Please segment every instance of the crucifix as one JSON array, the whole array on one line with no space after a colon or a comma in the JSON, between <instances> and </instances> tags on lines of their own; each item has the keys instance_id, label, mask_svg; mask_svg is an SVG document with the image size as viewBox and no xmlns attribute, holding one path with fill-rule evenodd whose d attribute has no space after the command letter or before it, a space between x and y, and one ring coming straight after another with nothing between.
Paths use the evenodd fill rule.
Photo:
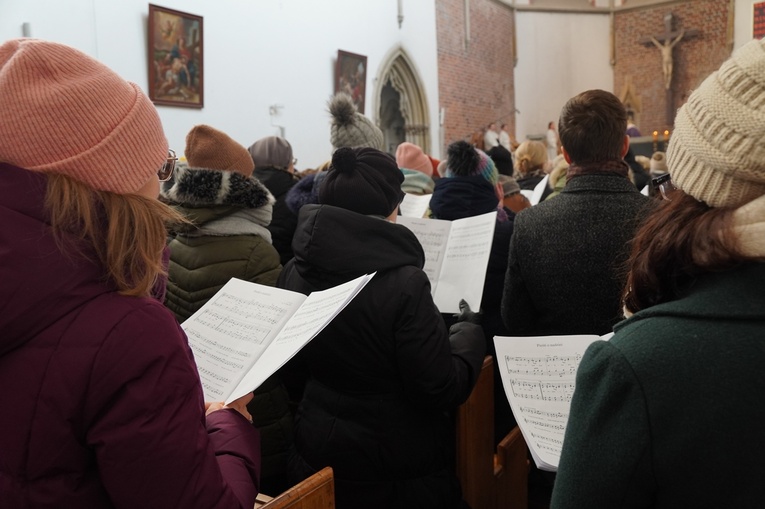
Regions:
<instances>
[{"instance_id":1,"label":"crucifix","mask_svg":"<svg viewBox=\"0 0 765 509\"><path fill-rule=\"evenodd\" d=\"M663 33L652 36L644 37L640 39L640 43L647 46L654 45L660 50L662 61L663 81L666 94L666 119L667 124L672 124L675 115L673 96L671 86L673 67L673 50L676 45L683 40L686 40L698 35L699 31L694 29L678 31L673 31L673 23L674 17L671 12L664 16L664 22L665 28Z\"/></svg>"}]
</instances>

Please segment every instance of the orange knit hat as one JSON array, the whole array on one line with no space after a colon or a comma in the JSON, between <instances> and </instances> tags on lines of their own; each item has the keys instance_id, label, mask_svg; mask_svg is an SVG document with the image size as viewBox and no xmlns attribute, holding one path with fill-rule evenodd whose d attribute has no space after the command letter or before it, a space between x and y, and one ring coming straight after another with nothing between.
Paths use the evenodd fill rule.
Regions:
<instances>
[{"instance_id":1,"label":"orange knit hat","mask_svg":"<svg viewBox=\"0 0 765 509\"><path fill-rule=\"evenodd\" d=\"M192 128L186 138L185 156L190 167L238 172L248 178L252 175L255 165L247 149L224 133L208 125L201 124Z\"/></svg>"},{"instance_id":2,"label":"orange knit hat","mask_svg":"<svg viewBox=\"0 0 765 509\"><path fill-rule=\"evenodd\" d=\"M136 192L154 176L167 157L168 145L156 109L137 85L124 80L113 71L88 55L66 45L33 39L14 39L0 45L0 134L0 160L32 171L49 172L67 175L96 189L123 194Z\"/></svg>"}]
</instances>

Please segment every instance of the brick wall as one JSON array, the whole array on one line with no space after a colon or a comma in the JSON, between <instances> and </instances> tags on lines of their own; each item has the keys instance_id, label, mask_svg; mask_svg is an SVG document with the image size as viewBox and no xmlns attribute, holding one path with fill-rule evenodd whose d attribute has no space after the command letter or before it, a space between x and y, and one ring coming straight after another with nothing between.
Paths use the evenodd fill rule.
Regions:
<instances>
[{"instance_id":1,"label":"brick wall","mask_svg":"<svg viewBox=\"0 0 765 509\"><path fill-rule=\"evenodd\" d=\"M671 122L667 122L667 102L663 79L661 53L653 44L646 46L637 42L642 38L664 32L664 16L670 12L674 15L674 31L695 29L700 32L695 37L681 40L674 48L674 60L672 84L673 98L672 111L676 111L687 99L691 91L695 88L724 61L730 56L730 49L727 45L728 7L730 2L723 0L691 0L683 3L649 9L615 13L615 45L614 90L617 95L621 93L629 77L642 103L642 110L636 123L644 136L655 130L662 132L666 129L672 130Z\"/></svg>"},{"instance_id":2,"label":"brick wall","mask_svg":"<svg viewBox=\"0 0 765 509\"><path fill-rule=\"evenodd\" d=\"M437 0L436 9L440 108L445 108L445 144L469 137L472 132L492 122L508 124L508 130L511 134L515 132L514 71L512 50L513 34L513 12L495 0L470 0L470 43L465 48L465 16L463 0Z\"/></svg>"}]
</instances>

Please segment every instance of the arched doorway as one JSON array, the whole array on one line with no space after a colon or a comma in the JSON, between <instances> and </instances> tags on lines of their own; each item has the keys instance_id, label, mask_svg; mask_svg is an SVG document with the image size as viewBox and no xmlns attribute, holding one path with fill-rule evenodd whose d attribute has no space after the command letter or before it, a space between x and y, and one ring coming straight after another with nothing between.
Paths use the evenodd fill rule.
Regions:
<instances>
[{"instance_id":1,"label":"arched doorway","mask_svg":"<svg viewBox=\"0 0 765 509\"><path fill-rule=\"evenodd\" d=\"M376 81L377 115L379 125L385 137L385 149L394 155L396 148L401 142L407 141L420 146L427 155L431 150L429 116L427 102L422 84L410 59L402 48L395 48L381 67L381 71Z\"/></svg>"}]
</instances>

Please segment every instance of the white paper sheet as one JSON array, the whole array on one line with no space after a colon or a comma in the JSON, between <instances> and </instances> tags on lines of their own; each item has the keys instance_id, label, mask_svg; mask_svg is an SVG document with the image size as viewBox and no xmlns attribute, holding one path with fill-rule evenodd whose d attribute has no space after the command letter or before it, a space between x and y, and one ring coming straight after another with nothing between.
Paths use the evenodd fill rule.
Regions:
<instances>
[{"instance_id":1,"label":"white paper sheet","mask_svg":"<svg viewBox=\"0 0 765 509\"><path fill-rule=\"evenodd\" d=\"M590 335L552 336L534 337L513 337L495 336L496 358L505 392L517 422L538 468L555 472L559 462L575 384L576 373L583 354L589 345L596 340L608 340L613 334L602 336Z\"/></svg>"},{"instance_id":2,"label":"white paper sheet","mask_svg":"<svg viewBox=\"0 0 765 509\"><path fill-rule=\"evenodd\" d=\"M308 297L299 293L249 282L233 278L201 308L181 325L186 333L196 361L206 401L232 401L256 388L294 355L329 323L366 284L375 274L370 274L322 292L315 292Z\"/></svg>"}]
</instances>

